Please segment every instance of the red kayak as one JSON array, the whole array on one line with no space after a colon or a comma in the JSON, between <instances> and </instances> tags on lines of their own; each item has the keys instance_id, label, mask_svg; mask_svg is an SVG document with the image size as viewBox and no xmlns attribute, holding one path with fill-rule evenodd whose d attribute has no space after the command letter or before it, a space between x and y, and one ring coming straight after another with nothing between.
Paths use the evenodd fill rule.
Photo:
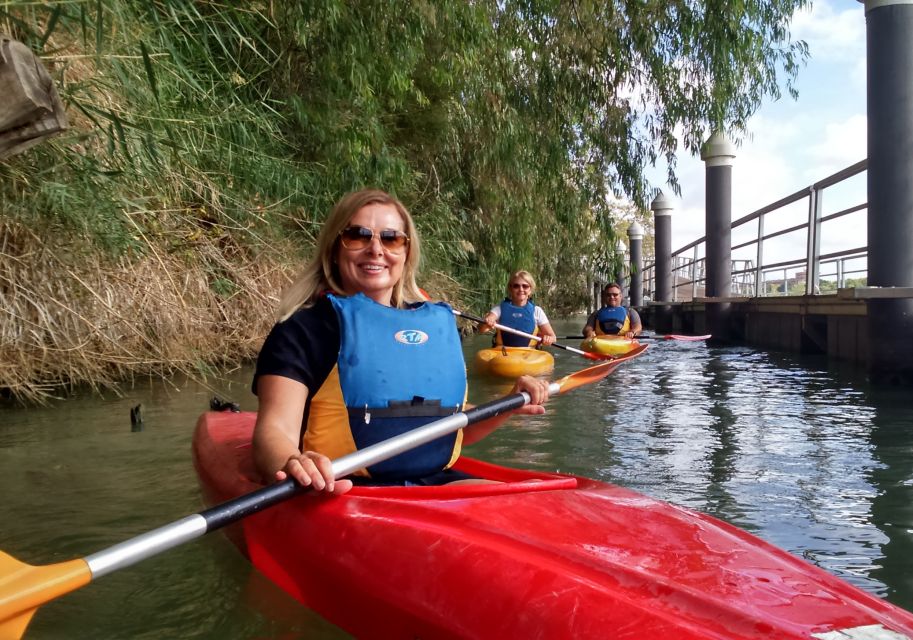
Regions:
<instances>
[{"instance_id":1,"label":"red kayak","mask_svg":"<svg viewBox=\"0 0 913 640\"><path fill-rule=\"evenodd\" d=\"M721 521L616 486L574 476L516 470L462 458L457 468L502 484L396 488L357 487L343 497L298 496L246 518L227 531L259 570L291 595L338 626L361 638L585 638L698 640L725 639L913 640L913 615L864 592L790 554ZM250 448L254 413L205 413L199 420L193 442L195 464L208 500L217 504L257 489Z\"/></svg>"}]
</instances>

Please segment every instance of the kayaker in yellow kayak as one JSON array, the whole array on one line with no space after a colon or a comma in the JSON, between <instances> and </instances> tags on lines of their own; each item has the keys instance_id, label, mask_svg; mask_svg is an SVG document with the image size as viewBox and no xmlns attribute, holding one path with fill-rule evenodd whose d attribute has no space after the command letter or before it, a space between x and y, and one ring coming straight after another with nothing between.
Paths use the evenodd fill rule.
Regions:
<instances>
[{"instance_id":1,"label":"kayaker in yellow kayak","mask_svg":"<svg viewBox=\"0 0 913 640\"><path fill-rule=\"evenodd\" d=\"M623 307L621 297L621 287L616 283L609 283L602 290L602 307L589 316L583 329L584 338L589 339L601 335L615 335L627 338L634 338L642 332L642 325L639 315L635 309Z\"/></svg>"},{"instance_id":2,"label":"kayaker in yellow kayak","mask_svg":"<svg viewBox=\"0 0 913 640\"><path fill-rule=\"evenodd\" d=\"M537 341L496 329L495 325L499 324L541 337L541 344L546 346L555 342L556 336L543 309L532 302L531 297L535 290L535 281L529 271L519 270L510 275L507 287L507 297L500 303L492 308L484 318L486 323L481 331L496 330L493 342L493 346L522 347L532 347L537 345Z\"/></svg>"},{"instance_id":3,"label":"kayaker in yellow kayak","mask_svg":"<svg viewBox=\"0 0 913 640\"><path fill-rule=\"evenodd\" d=\"M333 481L331 460L464 409L466 394L466 370L455 319L448 304L428 302L414 281L420 255L420 242L411 215L397 199L380 190L362 190L348 194L338 201L319 234L316 253L280 301L279 319L265 341L258 358L253 388L259 399L259 411L252 441L255 464L265 480L283 480L290 475L303 485L336 493L347 491L353 483L349 480ZM498 416L411 450L356 474L356 482L371 484L428 485L475 481L471 476L451 469L464 444L475 443L500 425L508 415ZM513 390L529 393L532 402L512 413L541 414L548 396L548 382L527 376L518 379Z\"/></svg>"}]
</instances>

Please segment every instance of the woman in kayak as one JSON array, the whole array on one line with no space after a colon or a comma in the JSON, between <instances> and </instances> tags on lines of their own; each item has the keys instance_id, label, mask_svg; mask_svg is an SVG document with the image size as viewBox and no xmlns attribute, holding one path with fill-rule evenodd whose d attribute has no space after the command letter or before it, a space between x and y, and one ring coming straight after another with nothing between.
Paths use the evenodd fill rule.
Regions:
<instances>
[{"instance_id":1,"label":"woman in kayak","mask_svg":"<svg viewBox=\"0 0 913 640\"><path fill-rule=\"evenodd\" d=\"M523 347L536 346L537 341L499 330L494 326L499 323L511 328L541 337L541 344L548 346L556 341L556 336L543 309L532 302L531 297L535 290L535 282L529 271L521 270L510 275L507 287L507 297L499 304L493 307L484 319L487 325L482 330L496 329L496 333L493 342L494 346Z\"/></svg>"},{"instance_id":2,"label":"woman in kayak","mask_svg":"<svg viewBox=\"0 0 913 640\"><path fill-rule=\"evenodd\" d=\"M266 480L282 480L290 476L303 485L337 494L349 490L351 480L334 481L330 460L463 410L466 396L466 371L454 316L447 304L427 302L414 277L420 256L420 242L411 216L399 201L381 190L363 190L347 194L337 203L319 234L316 253L279 302L279 319L265 341L258 358L253 387L260 403L253 439L254 461ZM477 481L449 467L458 459L462 446L479 440L501 425L508 413L418 447L357 473L356 482L372 484L427 485ZM512 413L541 414L548 395L548 382L527 376L518 379L513 391L527 391L532 402Z\"/></svg>"}]
</instances>

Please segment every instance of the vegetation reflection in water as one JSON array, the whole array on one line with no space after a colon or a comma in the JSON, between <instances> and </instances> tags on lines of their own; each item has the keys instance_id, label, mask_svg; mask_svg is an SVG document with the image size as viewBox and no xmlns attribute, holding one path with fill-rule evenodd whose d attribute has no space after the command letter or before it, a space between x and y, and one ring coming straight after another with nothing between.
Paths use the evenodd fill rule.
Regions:
<instances>
[{"instance_id":1,"label":"vegetation reflection in water","mask_svg":"<svg viewBox=\"0 0 913 640\"><path fill-rule=\"evenodd\" d=\"M468 451L470 455L510 465L569 472L605 480L720 517L908 609L913 609L913 513L913 420L905 404L909 389L872 389L860 373L786 355L681 342L659 344L603 381L551 401L547 414L514 421ZM193 423L213 392L198 387L155 383L128 390L119 398L76 397L42 409L0 408L0 548L28 563L41 564L79 557L200 509L201 503L189 451ZM26 638L104 637L109 638L338 638L346 635L303 609L255 573L220 533L216 533L110 576L39 610ZM249 410L257 406L248 389L250 369L237 370L218 392ZM509 391L510 383L476 376L470 367L472 402L480 403ZM556 352L555 378L593 363L570 353ZM479 336L465 340L467 362L490 338ZM143 429L131 429L129 408L143 403ZM555 323L559 335L579 330L578 321Z\"/></svg>"}]
</instances>

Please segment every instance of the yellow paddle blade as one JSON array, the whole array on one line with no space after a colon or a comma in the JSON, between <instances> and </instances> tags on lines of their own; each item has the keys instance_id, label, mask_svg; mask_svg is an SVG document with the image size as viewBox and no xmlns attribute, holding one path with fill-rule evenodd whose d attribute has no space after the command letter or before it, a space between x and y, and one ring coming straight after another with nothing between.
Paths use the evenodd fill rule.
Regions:
<instances>
[{"instance_id":1,"label":"yellow paddle blade","mask_svg":"<svg viewBox=\"0 0 913 640\"><path fill-rule=\"evenodd\" d=\"M84 560L78 559L56 564L36 567L19 561L6 553L0 552L0 640L17 640L22 637L31 618L39 606L89 583L92 577L90 568Z\"/></svg>"},{"instance_id":2,"label":"yellow paddle blade","mask_svg":"<svg viewBox=\"0 0 913 640\"><path fill-rule=\"evenodd\" d=\"M559 393L563 393L587 384L599 381L607 376L621 364L638 356L644 352L648 347L648 345L640 345L631 351L625 354L606 361L601 364L590 367L568 375L556 381L560 388Z\"/></svg>"}]
</instances>

